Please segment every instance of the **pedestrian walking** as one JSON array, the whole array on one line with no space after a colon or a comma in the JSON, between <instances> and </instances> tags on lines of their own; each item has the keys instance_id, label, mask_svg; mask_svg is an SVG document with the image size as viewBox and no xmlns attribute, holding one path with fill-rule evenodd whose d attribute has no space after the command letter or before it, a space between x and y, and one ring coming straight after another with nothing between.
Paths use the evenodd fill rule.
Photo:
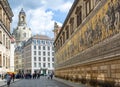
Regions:
<instances>
[{"instance_id":1,"label":"pedestrian walking","mask_svg":"<svg viewBox=\"0 0 120 87\"><path fill-rule=\"evenodd\" d=\"M50 77L52 80L53 76L53 72L51 72Z\"/></svg>"},{"instance_id":2,"label":"pedestrian walking","mask_svg":"<svg viewBox=\"0 0 120 87\"><path fill-rule=\"evenodd\" d=\"M48 72L47 77L49 80L50 78L50 74L51 76L50 72Z\"/></svg>"},{"instance_id":3,"label":"pedestrian walking","mask_svg":"<svg viewBox=\"0 0 120 87\"><path fill-rule=\"evenodd\" d=\"M4 79L4 75L2 73L2 81Z\"/></svg>"},{"instance_id":4,"label":"pedestrian walking","mask_svg":"<svg viewBox=\"0 0 120 87\"><path fill-rule=\"evenodd\" d=\"M12 72L12 79L14 83L15 76L14 72L13 74Z\"/></svg>"},{"instance_id":5,"label":"pedestrian walking","mask_svg":"<svg viewBox=\"0 0 120 87\"><path fill-rule=\"evenodd\" d=\"M10 87L11 77L11 75L7 73L6 78L7 82L7 86Z\"/></svg>"}]
</instances>

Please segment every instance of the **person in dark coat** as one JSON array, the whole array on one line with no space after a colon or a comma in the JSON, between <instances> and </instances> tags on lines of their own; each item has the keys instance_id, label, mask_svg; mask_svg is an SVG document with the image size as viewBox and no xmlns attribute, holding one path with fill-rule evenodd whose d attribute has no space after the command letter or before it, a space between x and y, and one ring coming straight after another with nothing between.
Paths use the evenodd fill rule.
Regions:
<instances>
[{"instance_id":1,"label":"person in dark coat","mask_svg":"<svg viewBox=\"0 0 120 87\"><path fill-rule=\"evenodd\" d=\"M12 79L14 83L15 76L14 72L13 74L12 72Z\"/></svg>"},{"instance_id":2,"label":"person in dark coat","mask_svg":"<svg viewBox=\"0 0 120 87\"><path fill-rule=\"evenodd\" d=\"M52 80L53 76L53 72L51 72L50 77Z\"/></svg>"}]
</instances>

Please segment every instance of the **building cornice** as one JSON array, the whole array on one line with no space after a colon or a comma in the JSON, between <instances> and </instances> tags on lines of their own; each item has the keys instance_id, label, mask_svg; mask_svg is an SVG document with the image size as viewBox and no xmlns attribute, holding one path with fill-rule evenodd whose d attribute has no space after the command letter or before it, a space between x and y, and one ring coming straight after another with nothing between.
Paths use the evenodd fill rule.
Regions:
<instances>
[{"instance_id":1,"label":"building cornice","mask_svg":"<svg viewBox=\"0 0 120 87\"><path fill-rule=\"evenodd\" d=\"M79 0L74 0L74 2L70 10L69 11L67 16L63 24L63 26L62 26L60 31L56 37L55 42L54 40L54 44L58 38L63 30L66 24L69 19L69 18L73 11L76 6L76 4L77 4Z\"/></svg>"},{"instance_id":2,"label":"building cornice","mask_svg":"<svg viewBox=\"0 0 120 87\"><path fill-rule=\"evenodd\" d=\"M11 23L12 20L13 15L14 16L11 8L7 0L0 0L0 3L2 6L10 21Z\"/></svg>"},{"instance_id":3,"label":"building cornice","mask_svg":"<svg viewBox=\"0 0 120 87\"><path fill-rule=\"evenodd\" d=\"M11 39L11 34L7 29L3 23L3 21L2 23L0 19L0 26L1 24L0 28L1 26L2 28L7 34Z\"/></svg>"}]
</instances>

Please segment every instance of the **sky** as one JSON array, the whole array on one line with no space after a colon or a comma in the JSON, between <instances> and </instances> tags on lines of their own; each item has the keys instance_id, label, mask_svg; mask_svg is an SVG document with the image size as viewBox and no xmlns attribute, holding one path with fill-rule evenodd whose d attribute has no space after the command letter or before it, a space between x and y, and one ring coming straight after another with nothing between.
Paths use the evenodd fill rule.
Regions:
<instances>
[{"instance_id":1,"label":"sky","mask_svg":"<svg viewBox=\"0 0 120 87\"><path fill-rule=\"evenodd\" d=\"M26 14L27 25L30 29L31 27L32 33L33 35L38 34L46 35L52 38L54 37L54 33L52 31L54 28L54 22L57 22L59 26L63 26L61 25L63 24L66 17L74 1L75 0L8 0L9 3L14 15L13 20L11 26L11 33L17 26L18 20L18 16L21 9L23 8Z\"/></svg>"}]
</instances>

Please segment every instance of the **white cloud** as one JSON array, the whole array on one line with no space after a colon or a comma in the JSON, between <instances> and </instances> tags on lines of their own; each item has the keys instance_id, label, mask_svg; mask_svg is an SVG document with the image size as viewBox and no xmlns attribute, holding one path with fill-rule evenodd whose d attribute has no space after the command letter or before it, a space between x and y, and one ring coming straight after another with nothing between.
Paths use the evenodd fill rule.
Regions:
<instances>
[{"instance_id":1,"label":"white cloud","mask_svg":"<svg viewBox=\"0 0 120 87\"><path fill-rule=\"evenodd\" d=\"M68 12L68 11L70 8L72 4L73 0L69 1L59 0L43 0L44 3L43 3L46 9L49 9L47 8L54 10L58 10L62 12Z\"/></svg>"},{"instance_id":2,"label":"white cloud","mask_svg":"<svg viewBox=\"0 0 120 87\"><path fill-rule=\"evenodd\" d=\"M53 37L54 34L53 34L52 30L54 29L54 25L55 19L53 20L54 15L57 15L53 13L53 12L57 10L61 12L68 12L68 11L72 4L72 0L70 3L70 1L58 0L40 0L42 1L37 0L37 2L39 1L41 5L39 7L32 9L27 7L29 7L29 6L24 6L26 5L21 4L17 6L18 7L12 9L14 13L13 21L12 23L12 27L16 28L17 27L18 19L18 15L22 7L23 8L24 8L27 18L26 18L29 29L30 27L32 31L32 34L43 34ZM55 21L57 22L59 26L62 26L62 22L61 24L59 21ZM26 2L24 1L24 3L28 3ZM28 8L26 10L26 7ZM52 10L49 10L50 9Z\"/></svg>"},{"instance_id":3,"label":"white cloud","mask_svg":"<svg viewBox=\"0 0 120 87\"><path fill-rule=\"evenodd\" d=\"M46 13L45 9L41 8L37 8L39 9L29 10L25 11L25 12L27 16L27 19L26 17L28 27L30 27L32 31L32 34L42 34L47 35L53 37L53 32L52 31L54 27L53 12L51 11L47 11ZM13 20L14 20L13 23L13 27L14 25L16 29L17 26L18 20L18 15L21 9L21 7L17 7L19 8L14 9L14 15L15 13Z\"/></svg>"},{"instance_id":4,"label":"white cloud","mask_svg":"<svg viewBox=\"0 0 120 87\"><path fill-rule=\"evenodd\" d=\"M54 22L52 18L53 18L53 14L52 11L50 11L46 12L44 9L40 8L33 10L26 11L28 12L26 13L31 15L28 17L29 19L28 23L31 28L33 33L36 34L36 33L39 34L46 34L48 32L52 31L54 24Z\"/></svg>"},{"instance_id":5,"label":"white cloud","mask_svg":"<svg viewBox=\"0 0 120 87\"><path fill-rule=\"evenodd\" d=\"M68 3L65 3L59 7L60 11L63 12L61 11L65 12L68 12L72 4L71 2L66 2Z\"/></svg>"}]
</instances>

